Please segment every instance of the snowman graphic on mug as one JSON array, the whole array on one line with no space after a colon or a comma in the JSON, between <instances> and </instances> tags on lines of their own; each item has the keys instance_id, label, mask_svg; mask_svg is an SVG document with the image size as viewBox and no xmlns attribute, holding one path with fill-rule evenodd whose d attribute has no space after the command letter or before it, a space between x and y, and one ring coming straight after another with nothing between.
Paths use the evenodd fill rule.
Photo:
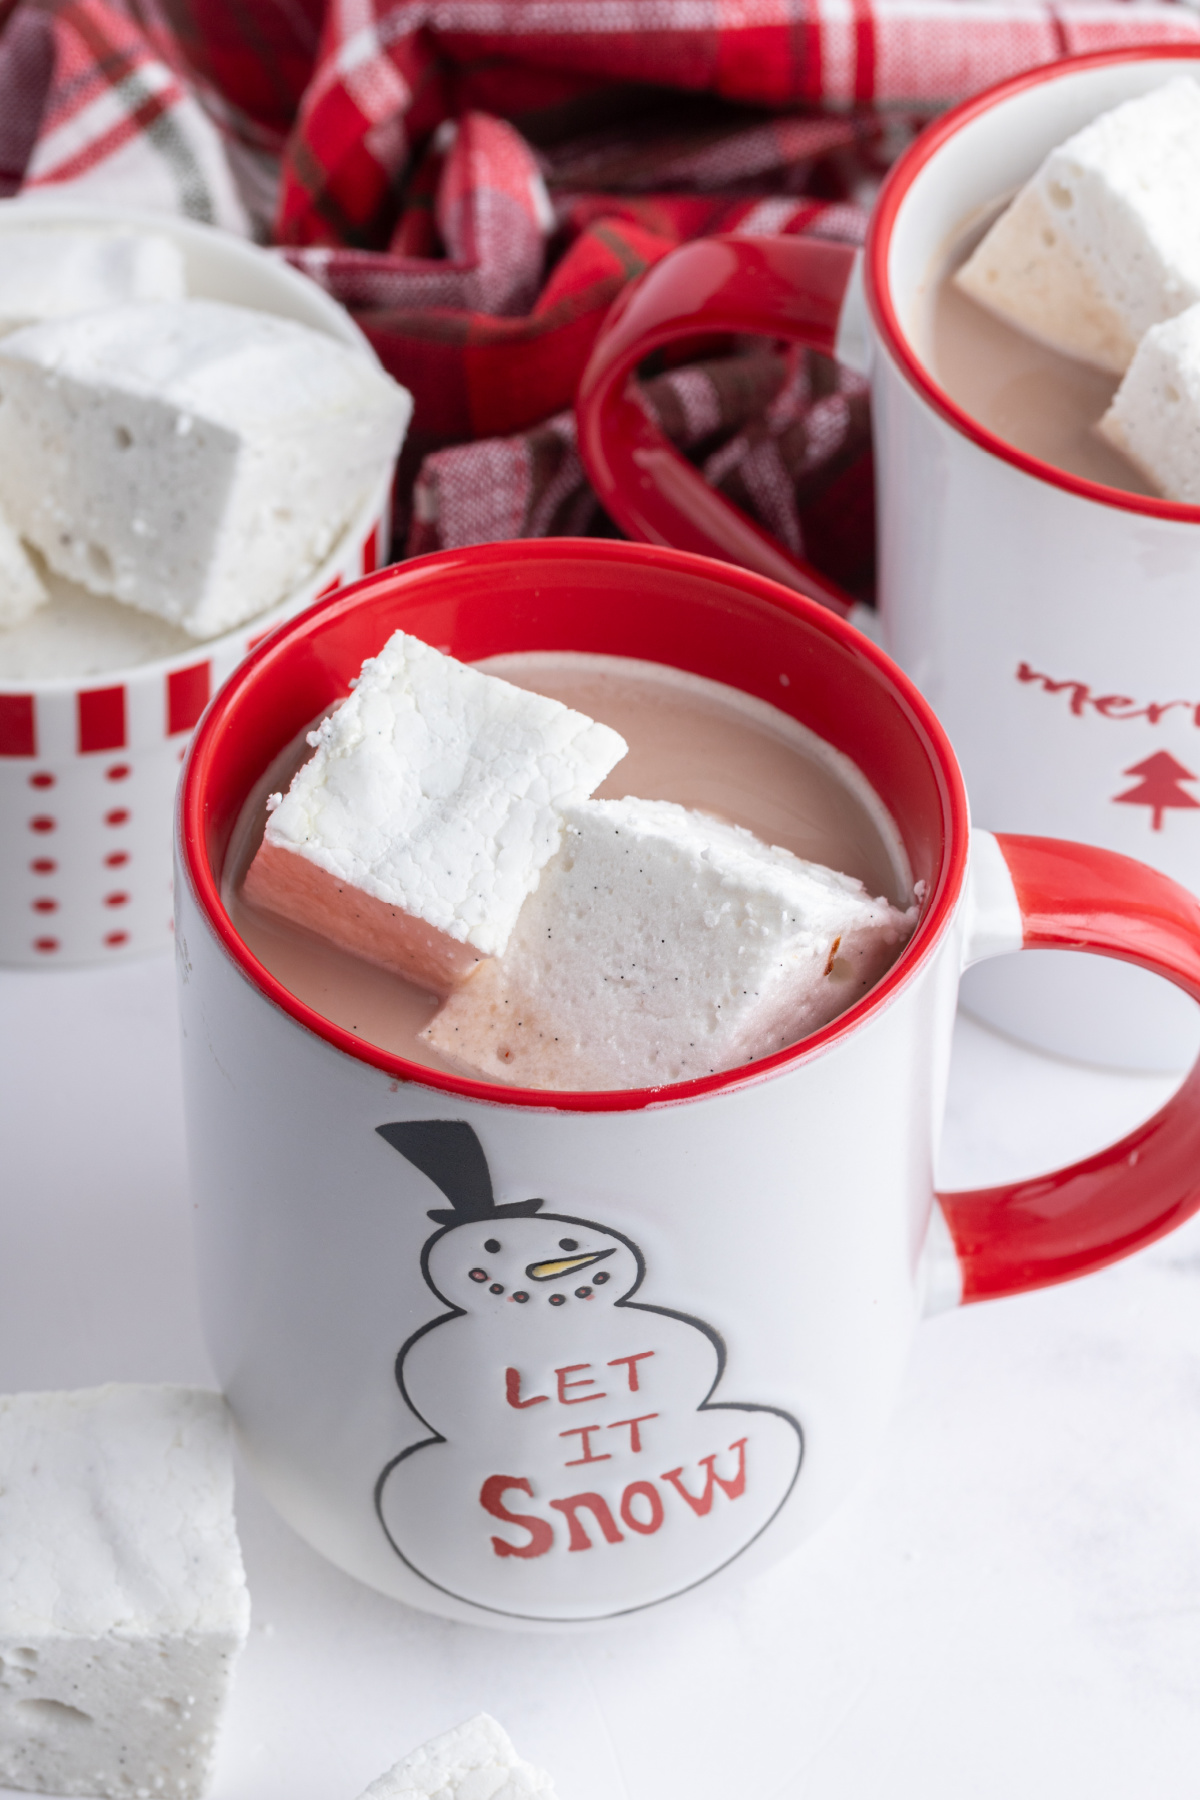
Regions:
<instances>
[{"instance_id":1,"label":"snowman graphic on mug","mask_svg":"<svg viewBox=\"0 0 1200 1800\"><path fill-rule=\"evenodd\" d=\"M476 1606L515 1618L547 1621L604 1618L650 1605L704 1581L741 1553L779 1513L798 1476L804 1441L798 1421L779 1409L717 1397L726 1360L720 1332L685 1312L635 1299L648 1273L637 1243L613 1226L555 1211L541 1198L496 1204L485 1154L473 1129L462 1121L428 1120L380 1125L379 1135L434 1183L449 1203L428 1214L438 1227L424 1244L420 1268L440 1308L400 1347L395 1371L403 1399L428 1433L387 1463L375 1486L377 1516L397 1556L433 1586Z\"/></svg>"}]
</instances>

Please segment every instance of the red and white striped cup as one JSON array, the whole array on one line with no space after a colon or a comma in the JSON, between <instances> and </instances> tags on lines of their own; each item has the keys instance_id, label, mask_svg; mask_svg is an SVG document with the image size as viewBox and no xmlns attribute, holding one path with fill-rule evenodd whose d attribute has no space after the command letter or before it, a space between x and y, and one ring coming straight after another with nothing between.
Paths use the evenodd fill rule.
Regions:
<instances>
[{"instance_id":1,"label":"red and white striped cup","mask_svg":"<svg viewBox=\"0 0 1200 1800\"><path fill-rule=\"evenodd\" d=\"M247 652L280 621L302 610L320 595L374 570L385 559L393 465L387 463L335 549L310 579L276 607L233 630L175 655L88 679L61 678L0 685L0 964L27 966L88 963L165 950L171 937L171 809L177 777L190 735L210 697ZM258 247L191 221L123 209L23 203L0 205L0 235L42 219L76 223L135 226L172 238L184 253L189 294L219 299L292 318L373 357L374 353L348 314L313 283Z\"/></svg>"}]
</instances>

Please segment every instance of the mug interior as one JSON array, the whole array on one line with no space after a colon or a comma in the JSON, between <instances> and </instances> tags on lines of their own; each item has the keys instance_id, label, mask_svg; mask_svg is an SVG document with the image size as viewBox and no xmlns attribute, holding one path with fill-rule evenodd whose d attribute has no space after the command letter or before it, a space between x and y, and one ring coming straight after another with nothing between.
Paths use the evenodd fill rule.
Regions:
<instances>
[{"instance_id":1,"label":"mug interior","mask_svg":"<svg viewBox=\"0 0 1200 1800\"><path fill-rule=\"evenodd\" d=\"M212 702L193 740L180 788L180 856L191 890L225 950L261 992L334 1046L395 1076L483 1100L620 1110L738 1085L819 1050L879 1006L927 959L948 924L964 879L968 836L967 802L957 763L933 712L912 684L868 639L816 604L763 578L699 556L654 547L604 541L559 539L484 546L442 553L386 570L328 598L277 630L243 663ZM221 900L221 877L235 824L252 788L273 760L313 718L347 695L361 665L399 628L468 663L505 652L540 650L601 653L658 662L726 683L788 712L855 763L891 813L925 897L920 924L895 966L865 998L821 1031L755 1064L671 1087L581 1094L510 1088L450 1076L363 1043L298 1001L257 961L237 934Z\"/></svg>"},{"instance_id":2,"label":"mug interior","mask_svg":"<svg viewBox=\"0 0 1200 1800\"><path fill-rule=\"evenodd\" d=\"M865 274L869 302L879 336L915 386L957 428L995 454L1042 479L1105 503L1160 516L1200 521L1200 507L1126 492L1066 472L1011 446L974 420L941 388L922 360L917 339L920 302L943 272L949 251L970 225L1014 194L1033 174L1050 150L1102 113L1183 73L1200 79L1200 46L1107 52L1049 65L1012 79L962 104L924 132L897 164L881 193L868 243Z\"/></svg>"}]
</instances>

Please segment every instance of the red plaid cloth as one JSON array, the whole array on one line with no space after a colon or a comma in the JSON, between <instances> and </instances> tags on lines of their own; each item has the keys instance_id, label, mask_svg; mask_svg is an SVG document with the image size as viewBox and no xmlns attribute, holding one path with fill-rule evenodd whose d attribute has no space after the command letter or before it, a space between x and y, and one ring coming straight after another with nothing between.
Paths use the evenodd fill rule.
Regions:
<instances>
[{"instance_id":1,"label":"red plaid cloth","mask_svg":"<svg viewBox=\"0 0 1200 1800\"><path fill-rule=\"evenodd\" d=\"M582 477L568 407L599 323L622 285L684 239L707 232L819 232L857 240L880 173L931 112L1006 75L1066 54L1123 44L1200 40L1200 17L1168 0L529 0L0 0L0 193L57 190L171 209L270 240L349 307L417 405L399 485L399 525L412 551L512 535L609 529ZM861 592L869 585L871 553L869 442L862 386L815 360L725 344L648 384L647 404L711 479L788 543Z\"/></svg>"}]
</instances>

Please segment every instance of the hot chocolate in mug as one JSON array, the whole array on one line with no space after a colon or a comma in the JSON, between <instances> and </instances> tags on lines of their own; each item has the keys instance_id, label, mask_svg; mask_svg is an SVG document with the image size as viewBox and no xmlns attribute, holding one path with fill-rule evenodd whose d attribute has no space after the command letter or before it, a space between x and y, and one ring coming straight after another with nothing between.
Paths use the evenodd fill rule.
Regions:
<instances>
[{"instance_id":1,"label":"hot chocolate in mug","mask_svg":"<svg viewBox=\"0 0 1200 1800\"><path fill-rule=\"evenodd\" d=\"M449 552L391 569L323 602L279 630L238 668L204 715L183 774L178 811L177 936L190 1171L206 1337L250 1467L280 1512L320 1551L367 1584L435 1614L499 1626L561 1627L612 1619L766 1567L811 1534L865 1467L888 1415L923 1310L1018 1292L1092 1270L1165 1232L1200 1206L1200 1073L1127 1140L1053 1176L935 1199L933 1177L959 977L969 963L1026 947L1085 946L1156 972L1200 1000L1200 904L1161 874L1099 848L970 832L960 769L929 703L883 653L826 609L755 574L692 555L629 544L556 540ZM469 662L506 652L564 651L637 658L719 681L782 709L855 764L894 820L921 904L917 929L884 979L829 1026L763 1060L672 1087L581 1092L514 1089L439 1072L378 1048L302 1004L248 951L221 900L224 865L248 795L299 732L346 694L361 665L399 627Z\"/></svg>"},{"instance_id":2,"label":"hot chocolate in mug","mask_svg":"<svg viewBox=\"0 0 1200 1800\"><path fill-rule=\"evenodd\" d=\"M1036 169L1048 151L1100 114L1181 74L1200 78L1200 49L1122 50L1060 62L1011 79L956 108L925 130L888 175L862 252L805 238L699 240L673 251L618 300L596 345L579 393L580 451L605 506L628 532L648 541L726 557L846 609L846 598L712 491L664 440L628 386L647 352L703 331L757 332L804 342L870 374L875 438L883 641L937 710L963 767L974 815L992 829L1070 835L1136 856L1200 891L1200 508L1108 486L1016 448L962 407L930 371L928 296L963 233L976 232ZM1062 1054L1129 1067L1186 1068L1200 1045L1200 1022L1179 996L1127 968L1063 955L1030 966L1002 961L967 978L965 1004L1000 1028Z\"/></svg>"}]
</instances>

